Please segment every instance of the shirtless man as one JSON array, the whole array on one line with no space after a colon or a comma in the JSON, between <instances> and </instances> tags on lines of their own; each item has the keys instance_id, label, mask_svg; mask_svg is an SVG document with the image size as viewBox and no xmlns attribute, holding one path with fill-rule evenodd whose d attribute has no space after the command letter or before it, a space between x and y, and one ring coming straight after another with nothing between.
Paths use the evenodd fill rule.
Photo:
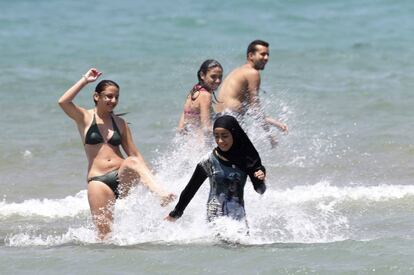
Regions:
<instances>
[{"instance_id":1,"label":"shirtless man","mask_svg":"<svg viewBox=\"0 0 414 275\"><path fill-rule=\"evenodd\" d=\"M229 113L235 115L239 118L243 117L247 111L251 111L259 120L266 131L269 131L269 125L275 126L282 131L287 133L288 129L287 125L273 118L266 116L262 110L259 97L260 85L260 70L264 69L269 57L269 45L267 42L260 40L255 40L248 45L247 52L247 60L245 64L235 69L227 76L223 82L218 95L218 102L216 105L216 113ZM268 135L272 146L276 145L277 141L273 135Z\"/></svg>"}]
</instances>

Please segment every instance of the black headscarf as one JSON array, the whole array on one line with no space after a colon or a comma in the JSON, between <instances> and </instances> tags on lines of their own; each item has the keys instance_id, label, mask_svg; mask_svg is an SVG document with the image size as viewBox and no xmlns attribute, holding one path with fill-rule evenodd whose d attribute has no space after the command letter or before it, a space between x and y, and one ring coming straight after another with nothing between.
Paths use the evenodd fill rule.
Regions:
<instances>
[{"instance_id":1,"label":"black headscarf","mask_svg":"<svg viewBox=\"0 0 414 275\"><path fill-rule=\"evenodd\" d=\"M213 129L218 128L223 128L228 130L232 134L233 140L233 144L231 148L227 151L223 151L218 147L215 148L219 154L238 166L242 170L248 174L250 178L253 183L260 181L254 175L255 171L261 170L265 173L265 167L261 164L261 159L257 151L247 135L241 127L237 120L233 116L227 115L223 115L216 119L214 123Z\"/></svg>"}]
</instances>

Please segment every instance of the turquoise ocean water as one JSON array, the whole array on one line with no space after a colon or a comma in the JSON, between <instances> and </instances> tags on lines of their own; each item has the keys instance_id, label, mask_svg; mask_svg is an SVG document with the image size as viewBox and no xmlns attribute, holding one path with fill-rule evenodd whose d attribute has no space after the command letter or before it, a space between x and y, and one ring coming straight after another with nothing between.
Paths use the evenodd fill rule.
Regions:
<instances>
[{"instance_id":1,"label":"turquoise ocean water","mask_svg":"<svg viewBox=\"0 0 414 275\"><path fill-rule=\"evenodd\" d=\"M202 274L206 273L275 274L414 274L414 95L414 16L414 2L378 0L354 1L269 1L183 1L84 1L0 0L0 111L0 274L40 273L45 274ZM254 39L264 39L270 43L270 60L262 74L262 101L268 114L280 118L290 126L289 135L278 134L280 145L272 151L260 132L251 125L249 130L268 170L268 192L260 198L248 184L246 188L246 208L251 236L239 234L240 223L223 219L217 228L210 228L205 222L205 204L208 190L207 181L189 205L182 219L173 225L162 220L173 206L161 208L154 197L141 187L136 188L128 198L117 202L113 238L106 244L96 243L86 195L86 158L75 126L58 107L57 100L92 65L104 72L104 78L116 80L122 88L118 112L125 112L138 147L155 172L157 179L177 195L183 189L200 157L207 153L190 140L176 140L174 131L187 92L196 81L196 70L205 59L214 58L222 63L225 75L233 68L244 63L247 44ZM91 96L94 86L90 84L76 99L78 105L93 107ZM227 242L215 238L218 229Z\"/></svg>"}]
</instances>

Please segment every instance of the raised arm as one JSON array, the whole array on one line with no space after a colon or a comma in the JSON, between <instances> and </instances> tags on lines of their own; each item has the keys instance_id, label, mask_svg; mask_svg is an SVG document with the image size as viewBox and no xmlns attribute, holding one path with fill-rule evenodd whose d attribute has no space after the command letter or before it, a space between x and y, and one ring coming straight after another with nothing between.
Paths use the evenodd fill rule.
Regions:
<instances>
[{"instance_id":1,"label":"raised arm","mask_svg":"<svg viewBox=\"0 0 414 275\"><path fill-rule=\"evenodd\" d=\"M77 122L78 124L82 122L85 114L86 110L80 107L73 103L73 101L76 96L81 90L84 87L89 83L94 81L99 78L102 73L96 69L92 68L84 75L70 88L61 96L58 102L60 106L68 116Z\"/></svg>"}]
</instances>

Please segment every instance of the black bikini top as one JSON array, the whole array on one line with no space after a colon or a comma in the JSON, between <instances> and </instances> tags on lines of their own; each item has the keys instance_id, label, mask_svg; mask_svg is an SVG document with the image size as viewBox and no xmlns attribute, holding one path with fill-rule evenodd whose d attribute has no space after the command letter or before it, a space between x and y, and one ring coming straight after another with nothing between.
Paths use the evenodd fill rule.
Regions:
<instances>
[{"instance_id":1,"label":"black bikini top","mask_svg":"<svg viewBox=\"0 0 414 275\"><path fill-rule=\"evenodd\" d=\"M85 136L85 144L96 145L96 144L105 143L104 139L99 130L98 126L96 122L95 114L94 114L92 123ZM113 130L114 132L112 136L107 142L108 143L113 146L118 146L122 144L121 136L120 132L112 116L111 117L111 118L113 126Z\"/></svg>"}]
</instances>

